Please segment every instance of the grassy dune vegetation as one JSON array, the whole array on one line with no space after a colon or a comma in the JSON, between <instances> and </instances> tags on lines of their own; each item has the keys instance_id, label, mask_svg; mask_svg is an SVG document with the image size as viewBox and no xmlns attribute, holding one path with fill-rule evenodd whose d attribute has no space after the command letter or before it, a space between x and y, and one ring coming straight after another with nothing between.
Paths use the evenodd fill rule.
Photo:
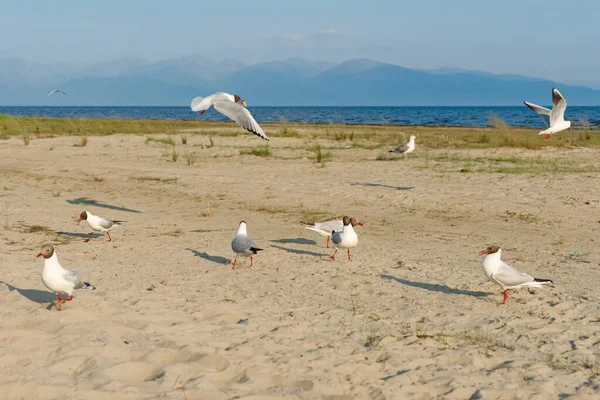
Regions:
<instances>
[{"instance_id":1,"label":"grassy dune vegetation","mask_svg":"<svg viewBox=\"0 0 600 400\"><path fill-rule=\"evenodd\" d=\"M197 120L142 120L15 117L0 115L0 139L21 138L26 146L38 138L64 136L79 136L74 146L86 147L89 137L118 134L130 134L143 135L146 144L165 146L165 156L173 162L185 162L192 167L202 157L202 153L189 151L195 146L215 151L236 148L239 155L278 158L306 158L325 166L327 162L362 160L402 162L401 157L387 153L391 147L406 142L411 134L417 136L417 150L408 159L418 161L414 168L429 169L441 172L543 173L548 172L599 172L600 168L594 163L595 155L578 152L576 156L568 152L586 148L592 149L600 146L600 137L597 127L584 123L582 128L574 129L555 135L549 141L537 135L539 129L509 127L499 118L489 117L489 127L438 127L379 125L357 125L290 123L286 122L262 124L263 128L273 140L269 143L256 140L255 147L245 147L229 140L233 137L250 135L232 122L213 122ZM193 145L195 136L205 137L210 142L200 145ZM178 155L182 147L187 150ZM346 150L357 150L350 153Z\"/></svg>"}]
</instances>

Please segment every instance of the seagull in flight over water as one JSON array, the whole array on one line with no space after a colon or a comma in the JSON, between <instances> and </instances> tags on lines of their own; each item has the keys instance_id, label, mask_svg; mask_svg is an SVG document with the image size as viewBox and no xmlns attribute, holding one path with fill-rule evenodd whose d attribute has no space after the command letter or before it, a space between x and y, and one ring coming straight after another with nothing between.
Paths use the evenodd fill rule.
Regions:
<instances>
[{"instance_id":1,"label":"seagull in flight over water","mask_svg":"<svg viewBox=\"0 0 600 400\"><path fill-rule=\"evenodd\" d=\"M65 92L60 89L55 89L53 90L46 95L49 96L53 94L54 93L61 93L65 95L68 95Z\"/></svg>"},{"instance_id":2,"label":"seagull in flight over water","mask_svg":"<svg viewBox=\"0 0 600 400\"><path fill-rule=\"evenodd\" d=\"M222 92L218 92L205 97L195 97L192 101L190 106L193 111L198 112L202 115L212 106L219 112L233 120L241 127L265 140L270 140L246 108L246 102L237 95L233 95Z\"/></svg>"},{"instance_id":3,"label":"seagull in flight over water","mask_svg":"<svg viewBox=\"0 0 600 400\"><path fill-rule=\"evenodd\" d=\"M564 121L564 114L567 106L567 102L557 88L552 88L552 98L553 106L552 110L546 108L526 101L523 102L532 110L536 112L548 127L546 130L539 132L539 135L545 135L545 139L547 140L551 138L552 134L563 131L573 126L580 126L573 121Z\"/></svg>"}]
</instances>

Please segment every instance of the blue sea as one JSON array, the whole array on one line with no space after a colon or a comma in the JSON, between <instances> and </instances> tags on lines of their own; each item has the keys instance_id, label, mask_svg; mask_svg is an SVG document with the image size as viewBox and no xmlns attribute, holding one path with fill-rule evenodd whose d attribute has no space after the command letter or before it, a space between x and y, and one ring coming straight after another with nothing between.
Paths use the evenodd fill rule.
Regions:
<instances>
[{"instance_id":1,"label":"blue sea","mask_svg":"<svg viewBox=\"0 0 600 400\"><path fill-rule=\"evenodd\" d=\"M525 106L489 107L274 107L247 107L258 122L300 122L319 123L364 124L420 125L431 126L488 126L488 117L498 117L511 126L542 127L543 123L539 117ZM16 116L87 118L165 119L180 120L200 118L198 114L193 112L187 106L177 107L43 107L30 106L0 106L0 113ZM586 121L595 125L600 124L600 107L574 107L567 108L565 119L581 122ZM214 121L225 121L228 119L211 108L200 119Z\"/></svg>"}]
</instances>

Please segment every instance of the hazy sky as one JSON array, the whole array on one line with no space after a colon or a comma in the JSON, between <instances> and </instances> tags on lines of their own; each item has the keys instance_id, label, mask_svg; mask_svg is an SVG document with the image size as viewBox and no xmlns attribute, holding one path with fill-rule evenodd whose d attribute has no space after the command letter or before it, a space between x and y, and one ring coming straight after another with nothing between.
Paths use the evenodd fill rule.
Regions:
<instances>
[{"instance_id":1,"label":"hazy sky","mask_svg":"<svg viewBox=\"0 0 600 400\"><path fill-rule=\"evenodd\" d=\"M515 73L570 82L600 83L600 47L598 21L600 14L600 0L574 0L570 2L554 0L439 0L339 1L317 0L290 1L280 0L211 1L189 0L104 0L95 2L80 0L3 0L0 10L0 59L17 57L39 62L66 62L84 64L127 57L155 60L200 53L215 59L233 58L248 63L296 57L304 57L317 60L340 61L355 58L368 58L409 67L424 68L455 67L499 73Z\"/></svg>"}]
</instances>

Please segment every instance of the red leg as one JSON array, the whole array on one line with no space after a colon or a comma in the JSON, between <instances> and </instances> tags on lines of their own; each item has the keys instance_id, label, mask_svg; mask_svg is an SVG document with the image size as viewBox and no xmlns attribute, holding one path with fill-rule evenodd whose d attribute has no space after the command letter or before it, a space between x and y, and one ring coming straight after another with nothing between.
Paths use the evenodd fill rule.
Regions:
<instances>
[{"instance_id":1,"label":"red leg","mask_svg":"<svg viewBox=\"0 0 600 400\"><path fill-rule=\"evenodd\" d=\"M89 239L88 237L85 241L84 239L84 242L89 243L91 239L93 236L94 232L90 232L92 233L89 233Z\"/></svg>"},{"instance_id":2,"label":"red leg","mask_svg":"<svg viewBox=\"0 0 600 400\"><path fill-rule=\"evenodd\" d=\"M502 305L506 304L506 301L508 297L508 292L506 288L504 291L504 293L503 302L501 303Z\"/></svg>"},{"instance_id":3,"label":"red leg","mask_svg":"<svg viewBox=\"0 0 600 400\"><path fill-rule=\"evenodd\" d=\"M202 115L208 110L204 110L200 112L200 115Z\"/></svg>"},{"instance_id":4,"label":"red leg","mask_svg":"<svg viewBox=\"0 0 600 400\"><path fill-rule=\"evenodd\" d=\"M58 298L56 305L58 311L61 311L62 310L61 306L62 300L60 294L57 294L57 298Z\"/></svg>"},{"instance_id":5,"label":"red leg","mask_svg":"<svg viewBox=\"0 0 600 400\"><path fill-rule=\"evenodd\" d=\"M350 256L350 249L348 249L348 260L351 261L352 261L351 257Z\"/></svg>"},{"instance_id":6,"label":"red leg","mask_svg":"<svg viewBox=\"0 0 600 400\"><path fill-rule=\"evenodd\" d=\"M233 266L232 265L232 270L235 270L235 268L237 260L237 255L234 259Z\"/></svg>"},{"instance_id":7,"label":"red leg","mask_svg":"<svg viewBox=\"0 0 600 400\"><path fill-rule=\"evenodd\" d=\"M328 235L326 243L326 248L329 248L328 244L330 240L330 238Z\"/></svg>"},{"instance_id":8,"label":"red leg","mask_svg":"<svg viewBox=\"0 0 600 400\"><path fill-rule=\"evenodd\" d=\"M63 303L67 301L71 301L73 299L72 295L70 296L68 297L70 298L62 298Z\"/></svg>"},{"instance_id":9,"label":"red leg","mask_svg":"<svg viewBox=\"0 0 600 400\"><path fill-rule=\"evenodd\" d=\"M334 257L338 250L336 249L334 253L334 254L329 257L330 258L333 260L335 260L335 258Z\"/></svg>"},{"instance_id":10,"label":"red leg","mask_svg":"<svg viewBox=\"0 0 600 400\"><path fill-rule=\"evenodd\" d=\"M253 264L253 258L254 257L250 256L250 260L251 262L250 266L254 265Z\"/></svg>"},{"instance_id":11,"label":"red leg","mask_svg":"<svg viewBox=\"0 0 600 400\"><path fill-rule=\"evenodd\" d=\"M107 230L106 234L108 235L109 241L108 239L109 242L113 240L112 239L109 232Z\"/></svg>"},{"instance_id":12,"label":"red leg","mask_svg":"<svg viewBox=\"0 0 600 400\"><path fill-rule=\"evenodd\" d=\"M544 136L545 140L549 140L552 136L551 134L548 134Z\"/></svg>"}]
</instances>

